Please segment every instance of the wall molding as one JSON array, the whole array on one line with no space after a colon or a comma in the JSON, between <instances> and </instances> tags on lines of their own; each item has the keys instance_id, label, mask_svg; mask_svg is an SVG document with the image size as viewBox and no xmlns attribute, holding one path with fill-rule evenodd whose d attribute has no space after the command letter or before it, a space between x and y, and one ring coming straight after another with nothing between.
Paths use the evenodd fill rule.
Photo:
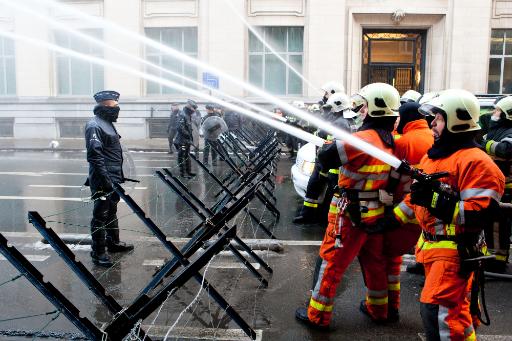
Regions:
<instances>
[{"instance_id":1,"label":"wall molding","mask_svg":"<svg viewBox=\"0 0 512 341\"><path fill-rule=\"evenodd\" d=\"M493 19L506 18L511 18L512 16L512 0L494 0L493 2L492 13L492 17Z\"/></svg>"},{"instance_id":2,"label":"wall molding","mask_svg":"<svg viewBox=\"0 0 512 341\"><path fill-rule=\"evenodd\" d=\"M280 1L270 0L247 0L246 6L247 10L247 15L252 17L257 16L295 16L304 17L306 13L306 0L288 0L284 3Z\"/></svg>"},{"instance_id":3,"label":"wall molding","mask_svg":"<svg viewBox=\"0 0 512 341\"><path fill-rule=\"evenodd\" d=\"M144 18L172 17L191 17L195 18L198 17L199 7L199 0L143 0L143 14Z\"/></svg>"},{"instance_id":4,"label":"wall molding","mask_svg":"<svg viewBox=\"0 0 512 341\"><path fill-rule=\"evenodd\" d=\"M80 0L73 0L71 1L65 1L65 4L92 16L103 17L104 15L104 10L103 1L101 0L86 1ZM59 11L52 8L51 11L51 16L57 19L67 21L81 21L78 17L68 14L64 14L59 12Z\"/></svg>"}]
</instances>

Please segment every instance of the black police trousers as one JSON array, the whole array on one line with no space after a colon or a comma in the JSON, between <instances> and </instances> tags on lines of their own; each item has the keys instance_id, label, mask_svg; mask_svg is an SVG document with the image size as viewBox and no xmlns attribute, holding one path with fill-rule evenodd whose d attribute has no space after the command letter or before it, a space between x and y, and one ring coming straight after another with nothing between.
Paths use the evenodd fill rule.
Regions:
<instances>
[{"instance_id":1,"label":"black police trousers","mask_svg":"<svg viewBox=\"0 0 512 341\"><path fill-rule=\"evenodd\" d=\"M190 155L189 157L191 145L189 144L175 144L175 146L178 152L178 157L177 159L180 172L181 175L190 174L191 172L191 164Z\"/></svg>"},{"instance_id":2,"label":"black police trousers","mask_svg":"<svg viewBox=\"0 0 512 341\"><path fill-rule=\"evenodd\" d=\"M209 154L211 153L212 164L216 164L218 157L216 150L212 145L216 144L217 142L218 141L206 140L205 138L205 143L203 151L203 163L206 164L208 163Z\"/></svg>"},{"instance_id":3,"label":"black police trousers","mask_svg":"<svg viewBox=\"0 0 512 341\"><path fill-rule=\"evenodd\" d=\"M91 223L92 250L98 253L103 253L107 244L115 244L119 243L119 231L117 215L117 205L120 200L120 198L118 194L114 192L107 196L94 200L93 216Z\"/></svg>"}]
</instances>

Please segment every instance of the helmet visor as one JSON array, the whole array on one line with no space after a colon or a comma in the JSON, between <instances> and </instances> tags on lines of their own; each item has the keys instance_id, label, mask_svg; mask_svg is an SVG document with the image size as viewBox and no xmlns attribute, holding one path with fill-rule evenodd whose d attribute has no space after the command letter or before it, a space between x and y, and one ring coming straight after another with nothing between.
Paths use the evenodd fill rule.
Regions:
<instances>
[{"instance_id":1,"label":"helmet visor","mask_svg":"<svg viewBox=\"0 0 512 341\"><path fill-rule=\"evenodd\" d=\"M421 105L418 110L420 114L424 115L425 116L434 116L437 114L441 114L445 116L447 116L446 115L445 111L435 106L426 103L426 104Z\"/></svg>"},{"instance_id":2,"label":"helmet visor","mask_svg":"<svg viewBox=\"0 0 512 341\"><path fill-rule=\"evenodd\" d=\"M365 99L360 95L358 94L356 94L351 97L352 109L351 107L352 111L357 112L359 112L363 106L367 103Z\"/></svg>"}]
</instances>

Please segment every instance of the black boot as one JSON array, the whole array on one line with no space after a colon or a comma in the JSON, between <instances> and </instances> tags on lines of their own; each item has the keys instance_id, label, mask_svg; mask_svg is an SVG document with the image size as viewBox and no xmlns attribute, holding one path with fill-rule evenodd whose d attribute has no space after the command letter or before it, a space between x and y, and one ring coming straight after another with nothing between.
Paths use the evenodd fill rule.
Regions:
<instances>
[{"instance_id":1,"label":"black boot","mask_svg":"<svg viewBox=\"0 0 512 341\"><path fill-rule=\"evenodd\" d=\"M426 274L425 273L424 267L422 263L419 263L415 262L417 263L407 265L406 268L406 272L413 274L422 275Z\"/></svg>"},{"instance_id":2,"label":"black boot","mask_svg":"<svg viewBox=\"0 0 512 341\"><path fill-rule=\"evenodd\" d=\"M113 266L113 261L112 263L111 259L108 254L104 251L103 252L97 251L91 251L91 255L93 263L96 265L104 267L109 268Z\"/></svg>"},{"instance_id":3,"label":"black boot","mask_svg":"<svg viewBox=\"0 0 512 341\"><path fill-rule=\"evenodd\" d=\"M374 319L368 310L366 303L366 300L362 300L360 303L360 311L372 320L374 323L379 324L387 323L389 321L386 319Z\"/></svg>"},{"instance_id":4,"label":"black boot","mask_svg":"<svg viewBox=\"0 0 512 341\"><path fill-rule=\"evenodd\" d=\"M388 308L388 315L387 322L392 323L400 322L399 321L400 317L399 312L400 311L396 309L392 309Z\"/></svg>"},{"instance_id":5,"label":"black boot","mask_svg":"<svg viewBox=\"0 0 512 341\"><path fill-rule=\"evenodd\" d=\"M195 177L196 175L196 173L193 173L191 170L191 161L189 155L188 157L188 154L185 162L186 170L186 174L190 177Z\"/></svg>"},{"instance_id":6,"label":"black boot","mask_svg":"<svg viewBox=\"0 0 512 341\"><path fill-rule=\"evenodd\" d=\"M120 241L119 235L119 231L117 218L113 218L115 219L109 226L106 230L107 234L106 239L107 250L112 253L123 252L127 252L133 250L134 246L132 244L128 244Z\"/></svg>"},{"instance_id":7,"label":"black boot","mask_svg":"<svg viewBox=\"0 0 512 341\"><path fill-rule=\"evenodd\" d=\"M318 213L318 209L312 207L306 206L303 204L298 215L293 219L293 223L301 225L306 224L313 224L318 222L318 218L317 217Z\"/></svg>"},{"instance_id":8,"label":"black boot","mask_svg":"<svg viewBox=\"0 0 512 341\"><path fill-rule=\"evenodd\" d=\"M325 326L319 325L311 321L308 316L307 312L307 308L301 307L296 309L295 314L296 319L300 322L311 328L315 329L324 330L328 330L330 326Z\"/></svg>"},{"instance_id":9,"label":"black boot","mask_svg":"<svg viewBox=\"0 0 512 341\"><path fill-rule=\"evenodd\" d=\"M93 219L92 225L91 229L92 245L91 257L94 264L99 266L106 267L111 267L113 264L109 256L106 252L106 233L102 223Z\"/></svg>"}]
</instances>

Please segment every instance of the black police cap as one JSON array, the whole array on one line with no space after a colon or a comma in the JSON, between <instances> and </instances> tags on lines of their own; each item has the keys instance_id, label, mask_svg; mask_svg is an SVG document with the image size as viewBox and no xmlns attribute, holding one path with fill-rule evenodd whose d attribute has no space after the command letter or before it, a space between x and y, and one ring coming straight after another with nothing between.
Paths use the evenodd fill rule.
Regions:
<instances>
[{"instance_id":1,"label":"black police cap","mask_svg":"<svg viewBox=\"0 0 512 341\"><path fill-rule=\"evenodd\" d=\"M118 92L110 90L105 90L98 92L93 96L96 102L99 103L103 101L109 100L113 100L118 101L120 95Z\"/></svg>"},{"instance_id":2,"label":"black police cap","mask_svg":"<svg viewBox=\"0 0 512 341\"><path fill-rule=\"evenodd\" d=\"M197 102L191 99L188 99L187 102L187 104L191 106L192 108L197 109L198 107L197 103L195 103Z\"/></svg>"}]
</instances>

